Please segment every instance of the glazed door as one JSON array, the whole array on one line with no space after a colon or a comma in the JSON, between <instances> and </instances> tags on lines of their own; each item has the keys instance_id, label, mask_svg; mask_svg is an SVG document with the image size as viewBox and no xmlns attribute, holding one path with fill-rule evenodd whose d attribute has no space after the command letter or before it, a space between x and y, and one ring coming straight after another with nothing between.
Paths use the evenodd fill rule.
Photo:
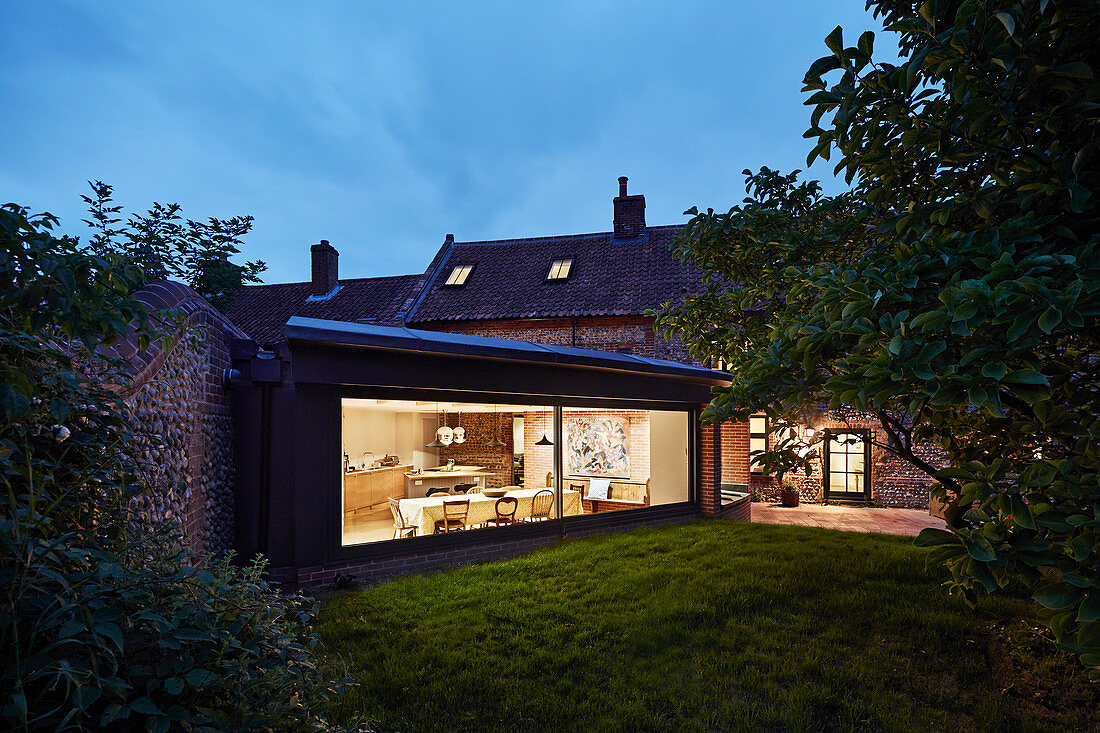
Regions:
<instances>
[{"instance_id":1,"label":"glazed door","mask_svg":"<svg viewBox=\"0 0 1100 733\"><path fill-rule=\"evenodd\" d=\"M865 501L870 501L870 435L868 430L853 430L849 431L826 431L826 455L824 476L825 488L825 499Z\"/></svg>"}]
</instances>

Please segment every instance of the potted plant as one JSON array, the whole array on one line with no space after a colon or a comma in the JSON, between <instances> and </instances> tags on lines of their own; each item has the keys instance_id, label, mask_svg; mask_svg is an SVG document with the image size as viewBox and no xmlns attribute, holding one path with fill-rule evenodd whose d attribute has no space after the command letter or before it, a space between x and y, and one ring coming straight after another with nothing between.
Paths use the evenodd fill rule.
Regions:
<instances>
[{"instance_id":1,"label":"potted plant","mask_svg":"<svg viewBox=\"0 0 1100 733\"><path fill-rule=\"evenodd\" d=\"M784 480L781 485L780 496L782 506L789 507L797 507L799 504L799 497L798 486L792 481L788 480Z\"/></svg>"}]
</instances>

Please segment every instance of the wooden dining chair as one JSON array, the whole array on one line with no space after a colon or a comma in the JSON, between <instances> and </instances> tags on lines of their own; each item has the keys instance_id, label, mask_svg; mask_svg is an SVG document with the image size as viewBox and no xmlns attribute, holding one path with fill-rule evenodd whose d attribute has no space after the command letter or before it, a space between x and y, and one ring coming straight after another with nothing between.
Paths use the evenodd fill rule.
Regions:
<instances>
[{"instance_id":1,"label":"wooden dining chair","mask_svg":"<svg viewBox=\"0 0 1100 733\"><path fill-rule=\"evenodd\" d=\"M389 504L394 521L394 538L412 537L416 536L418 525L406 524L402 516L398 500L394 498L390 497Z\"/></svg>"},{"instance_id":2,"label":"wooden dining chair","mask_svg":"<svg viewBox=\"0 0 1100 733\"><path fill-rule=\"evenodd\" d=\"M486 526L505 526L517 523L515 515L518 507L518 500L513 497L502 497L495 502L495 517L486 521Z\"/></svg>"},{"instance_id":3,"label":"wooden dining chair","mask_svg":"<svg viewBox=\"0 0 1100 733\"><path fill-rule=\"evenodd\" d=\"M462 483L454 485L453 490L454 495L460 494L477 493L472 491L472 489L476 488L477 484L467 483Z\"/></svg>"},{"instance_id":4,"label":"wooden dining chair","mask_svg":"<svg viewBox=\"0 0 1100 733\"><path fill-rule=\"evenodd\" d=\"M450 495L451 489L444 487L435 487L427 490L425 496L430 497L437 495Z\"/></svg>"},{"instance_id":5,"label":"wooden dining chair","mask_svg":"<svg viewBox=\"0 0 1100 733\"><path fill-rule=\"evenodd\" d=\"M468 499L444 499L443 504L443 518L435 522L435 532L447 533L465 530L470 503Z\"/></svg>"},{"instance_id":6,"label":"wooden dining chair","mask_svg":"<svg viewBox=\"0 0 1100 733\"><path fill-rule=\"evenodd\" d=\"M544 489L539 491L533 496L531 512L529 516L522 518L526 522L536 522L551 520L551 513L554 502L554 492L549 490Z\"/></svg>"}]
</instances>

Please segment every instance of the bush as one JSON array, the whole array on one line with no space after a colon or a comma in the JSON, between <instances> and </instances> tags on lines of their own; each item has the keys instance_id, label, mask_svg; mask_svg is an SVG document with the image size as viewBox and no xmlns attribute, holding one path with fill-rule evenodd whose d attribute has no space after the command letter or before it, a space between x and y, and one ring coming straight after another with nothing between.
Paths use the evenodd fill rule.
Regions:
<instances>
[{"instance_id":1,"label":"bush","mask_svg":"<svg viewBox=\"0 0 1100 733\"><path fill-rule=\"evenodd\" d=\"M310 628L315 608L303 596L282 596L264 580L262 559L238 568L231 559L195 558L183 548L174 523L150 524L128 510L132 499L157 488L144 482L124 449L132 439L121 396L126 382L121 363L105 356L102 348L129 332L139 333L142 347L156 336L141 304L129 296L141 274L117 257L99 257L79 252L71 240L51 236L52 216L28 217L25 209L10 204L0 209L0 426L0 480L5 495L0 505L0 583L8 590L0 604L0 656L7 660L0 674L0 720L12 730L170 729L217 730L329 728L314 712L345 684L328 682L315 654L317 639Z\"/></svg>"}]
</instances>

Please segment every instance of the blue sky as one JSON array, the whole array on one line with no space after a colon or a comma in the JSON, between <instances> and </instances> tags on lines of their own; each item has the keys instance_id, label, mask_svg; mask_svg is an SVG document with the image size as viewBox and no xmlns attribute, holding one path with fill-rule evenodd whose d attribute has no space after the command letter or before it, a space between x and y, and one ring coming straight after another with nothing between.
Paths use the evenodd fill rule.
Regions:
<instances>
[{"instance_id":1,"label":"blue sky","mask_svg":"<svg viewBox=\"0 0 1100 733\"><path fill-rule=\"evenodd\" d=\"M363 277L421 272L449 232L460 241L610 230L617 176L630 176L630 192L646 194L648 224L673 224L692 205L725 209L743 198L742 168L803 168L811 143L801 137L810 117L799 82L811 62L826 53L822 39L839 23L850 43L865 29L880 29L859 0L799 2L553 3L229 3L13 2L0 6L0 130L6 151L0 169L0 198L58 214L66 234L84 234L82 201L89 178L108 182L128 210L144 210L153 201L180 203L190 218L251 214L257 219L243 255L268 261L267 283L309 279L308 245L327 238L341 252L341 277ZM832 192L844 188L820 162L811 172Z\"/></svg>"}]
</instances>

